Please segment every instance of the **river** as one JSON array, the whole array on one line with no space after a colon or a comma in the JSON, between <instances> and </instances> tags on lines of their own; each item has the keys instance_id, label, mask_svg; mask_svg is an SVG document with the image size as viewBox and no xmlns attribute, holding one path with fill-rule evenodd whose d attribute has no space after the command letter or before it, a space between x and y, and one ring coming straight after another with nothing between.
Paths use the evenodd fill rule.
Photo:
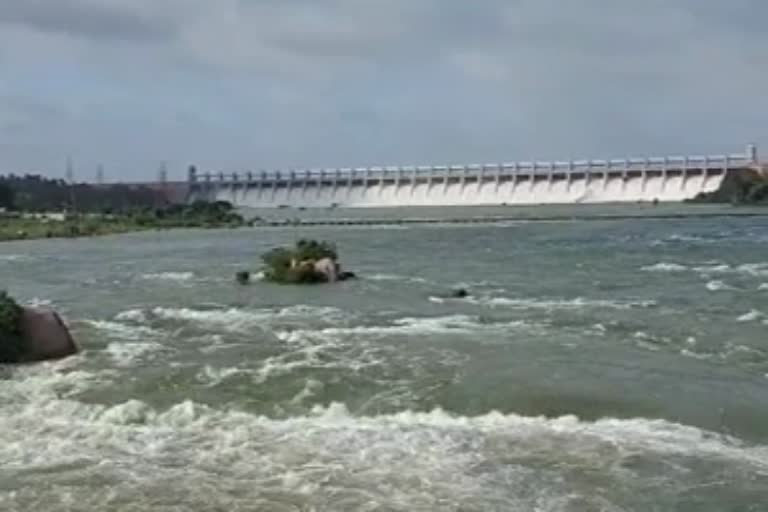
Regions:
<instances>
[{"instance_id":1,"label":"river","mask_svg":"<svg viewBox=\"0 0 768 512\"><path fill-rule=\"evenodd\" d=\"M364 228L197 230L134 234L90 239L12 242L0 245L0 285L24 302L54 307L64 315L84 351L67 360L21 367L0 367L0 510L7 511L648 511L763 511L768 504L768 223L759 218L639 219ZM258 269L261 252L302 237L329 239L337 243L344 265L359 274L360 280L319 287L282 287L261 282L239 287L232 278L238 269ZM472 295L462 300L444 298L445 291L461 285Z\"/></svg>"}]
</instances>

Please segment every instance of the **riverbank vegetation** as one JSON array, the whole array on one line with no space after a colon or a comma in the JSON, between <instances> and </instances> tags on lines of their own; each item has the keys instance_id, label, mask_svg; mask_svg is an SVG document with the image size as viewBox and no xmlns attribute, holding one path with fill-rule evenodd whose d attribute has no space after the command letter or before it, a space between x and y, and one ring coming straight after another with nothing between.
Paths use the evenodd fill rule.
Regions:
<instances>
[{"instance_id":1,"label":"riverbank vegetation","mask_svg":"<svg viewBox=\"0 0 768 512\"><path fill-rule=\"evenodd\" d=\"M247 223L229 202L196 202L189 205L173 205L157 208L141 208L118 213L76 213L38 214L27 212L12 212L0 213L0 241L46 238L73 238L117 234L136 231L181 228L211 228L240 227Z\"/></svg>"},{"instance_id":2,"label":"riverbank vegetation","mask_svg":"<svg viewBox=\"0 0 768 512\"><path fill-rule=\"evenodd\" d=\"M752 172L747 172L729 173L723 180L720 187L716 191L698 194L695 198L687 201L693 203L727 203L746 206L755 205L763 205L768 206L768 175L756 171Z\"/></svg>"}]
</instances>

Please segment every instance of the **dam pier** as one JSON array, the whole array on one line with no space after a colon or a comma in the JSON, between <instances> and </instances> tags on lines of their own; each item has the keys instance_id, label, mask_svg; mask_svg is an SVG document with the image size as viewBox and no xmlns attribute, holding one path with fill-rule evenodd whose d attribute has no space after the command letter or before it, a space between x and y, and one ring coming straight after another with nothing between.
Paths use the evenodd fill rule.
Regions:
<instances>
[{"instance_id":1,"label":"dam pier","mask_svg":"<svg viewBox=\"0 0 768 512\"><path fill-rule=\"evenodd\" d=\"M679 156L542 162L536 161L469 165L376 167L247 172L214 172L198 173L194 167L189 170L187 188L188 200L227 201L238 207L263 208L378 208L412 206L465 206L679 202L693 198L701 193L716 191L729 173L748 172L759 168L756 146L748 145L743 153L702 156Z\"/></svg>"}]
</instances>

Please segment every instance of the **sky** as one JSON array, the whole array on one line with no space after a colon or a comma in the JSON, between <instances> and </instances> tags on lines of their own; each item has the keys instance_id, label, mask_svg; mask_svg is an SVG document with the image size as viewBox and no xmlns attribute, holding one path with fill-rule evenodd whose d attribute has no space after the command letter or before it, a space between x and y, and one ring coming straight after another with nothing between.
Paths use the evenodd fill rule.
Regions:
<instances>
[{"instance_id":1,"label":"sky","mask_svg":"<svg viewBox=\"0 0 768 512\"><path fill-rule=\"evenodd\" d=\"M164 160L171 178L183 179L190 163L207 172L382 165L463 164L508 161L740 152L747 143L756 143L768 155L768 2L764 0L303 0L0 0L0 174L32 172L63 178L67 157L71 157L78 180L93 180L100 163L108 180L153 180Z\"/></svg>"}]
</instances>

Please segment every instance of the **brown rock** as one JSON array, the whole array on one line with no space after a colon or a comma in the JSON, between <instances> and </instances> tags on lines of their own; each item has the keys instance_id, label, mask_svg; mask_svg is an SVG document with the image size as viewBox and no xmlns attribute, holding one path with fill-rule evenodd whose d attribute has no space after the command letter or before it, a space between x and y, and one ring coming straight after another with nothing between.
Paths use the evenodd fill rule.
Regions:
<instances>
[{"instance_id":1,"label":"brown rock","mask_svg":"<svg viewBox=\"0 0 768 512\"><path fill-rule=\"evenodd\" d=\"M27 361L39 361L62 358L77 353L78 349L68 329L58 314L54 311L25 307L21 321L21 331L25 346L23 359Z\"/></svg>"}]
</instances>

